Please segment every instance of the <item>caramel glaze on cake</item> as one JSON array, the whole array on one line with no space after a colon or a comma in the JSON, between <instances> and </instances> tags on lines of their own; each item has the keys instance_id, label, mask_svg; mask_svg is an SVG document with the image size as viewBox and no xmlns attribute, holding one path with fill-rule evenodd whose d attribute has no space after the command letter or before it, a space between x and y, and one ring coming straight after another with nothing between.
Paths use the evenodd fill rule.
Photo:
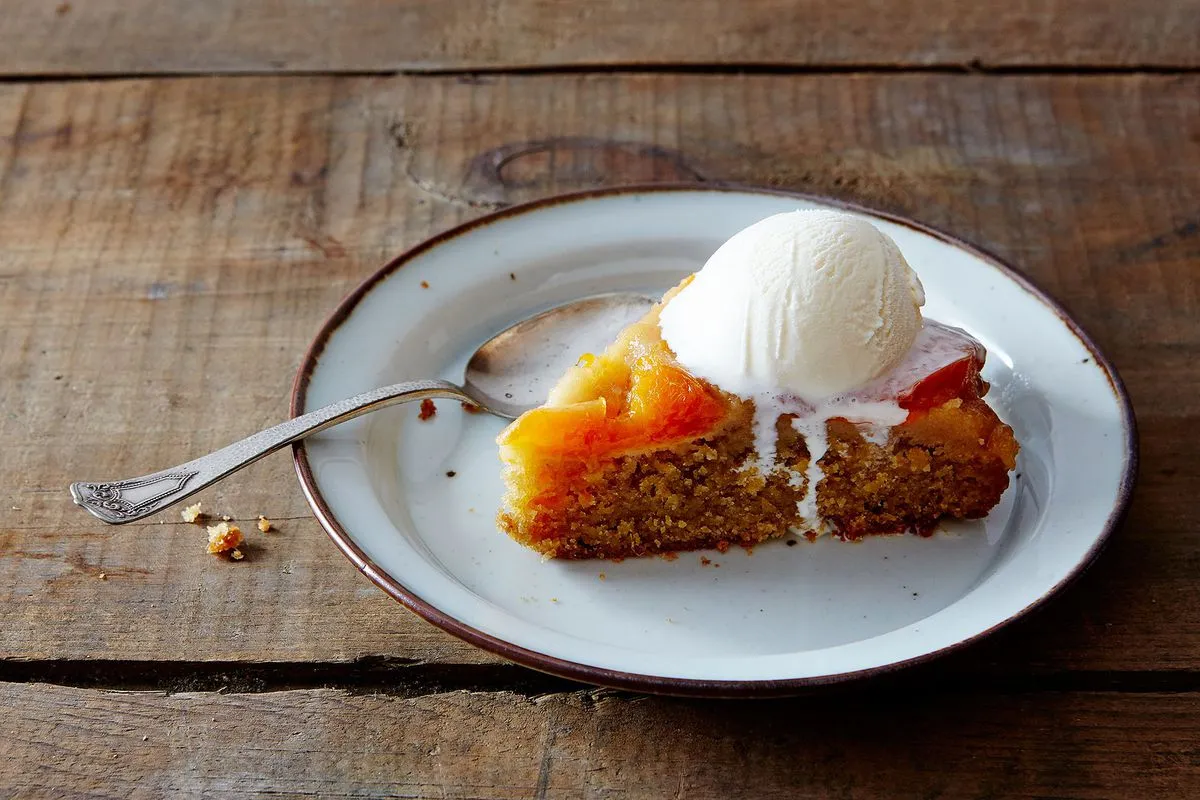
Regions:
<instances>
[{"instance_id":1,"label":"caramel glaze on cake","mask_svg":"<svg viewBox=\"0 0 1200 800\"><path fill-rule=\"evenodd\" d=\"M842 418L827 421L828 446L818 463L823 476L816 486L816 507L824 522L803 519L800 508L808 490L809 450L788 412L776 418L774 467L766 477L755 465L761 441L755 430L755 405L695 377L680 366L659 333L657 317L661 305L630 327L600 356L586 356L558 383L546 406L527 413L506 429L499 439L508 489L498 523L511 537L551 558L614 558L736 545L748 547L796 530L812 533L822 527L843 538L911 531L928 535L941 518L981 518L996 504L1008 484L1018 448L1011 431L982 399L988 386L979 376L985 351L974 343L967 355L897 394L909 417L879 437Z\"/></svg>"}]
</instances>

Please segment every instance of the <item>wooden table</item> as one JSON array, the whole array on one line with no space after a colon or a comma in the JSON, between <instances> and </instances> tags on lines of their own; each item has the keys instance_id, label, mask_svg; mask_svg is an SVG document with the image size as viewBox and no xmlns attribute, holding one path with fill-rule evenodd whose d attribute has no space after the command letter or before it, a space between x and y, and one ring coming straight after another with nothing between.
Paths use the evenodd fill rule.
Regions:
<instances>
[{"instance_id":1,"label":"wooden table","mask_svg":"<svg viewBox=\"0 0 1200 800\"><path fill-rule=\"evenodd\" d=\"M1200 2L1065 1L1029 3L618 0L614 2L314 0L308 3L164 0L0 1L0 797L315 796L634 798L1200 797L1200 129ZM1131 513L1094 569L1042 611L962 653L897 676L774 702L707 702L641 697L575 685L512 666L444 634L394 604L353 570L312 521L286 456L276 456L202 495L205 507L251 525L259 513L276 521L237 564L206 555L204 534L172 511L149 523L108 528L71 506L63 488L72 479L132 475L207 451L283 417L298 357L333 304L383 261L432 234L511 202L597 185L678 179L745 182L822 193L909 215L986 247L1019 266L1065 304L1114 359L1132 394L1141 427L1142 471Z\"/></svg>"}]
</instances>

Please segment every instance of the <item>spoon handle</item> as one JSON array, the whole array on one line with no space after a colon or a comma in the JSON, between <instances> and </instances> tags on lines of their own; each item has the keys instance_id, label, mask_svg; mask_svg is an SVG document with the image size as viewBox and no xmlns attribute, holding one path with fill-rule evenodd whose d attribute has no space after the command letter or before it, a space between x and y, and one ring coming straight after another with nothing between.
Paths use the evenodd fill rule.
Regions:
<instances>
[{"instance_id":1,"label":"spoon handle","mask_svg":"<svg viewBox=\"0 0 1200 800\"><path fill-rule=\"evenodd\" d=\"M259 432L207 455L169 469L126 480L103 482L76 482L69 487L75 503L106 523L121 524L142 519L194 494L286 445L337 424L388 406L429 398L450 398L474 403L458 386L439 380L420 380L382 387L328 405Z\"/></svg>"}]
</instances>

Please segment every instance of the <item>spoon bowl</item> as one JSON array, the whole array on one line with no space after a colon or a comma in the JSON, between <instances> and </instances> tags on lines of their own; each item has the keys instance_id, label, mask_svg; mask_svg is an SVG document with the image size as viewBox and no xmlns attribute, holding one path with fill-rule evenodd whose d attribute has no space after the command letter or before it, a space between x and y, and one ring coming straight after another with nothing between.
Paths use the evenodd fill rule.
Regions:
<instances>
[{"instance_id":1,"label":"spoon bowl","mask_svg":"<svg viewBox=\"0 0 1200 800\"><path fill-rule=\"evenodd\" d=\"M641 294L613 293L586 298L553 308L512 325L483 344L468 361L463 389L478 404L497 416L513 418L544 403L555 382L582 354L598 352L609 344L617 332L643 316L656 301Z\"/></svg>"}]
</instances>

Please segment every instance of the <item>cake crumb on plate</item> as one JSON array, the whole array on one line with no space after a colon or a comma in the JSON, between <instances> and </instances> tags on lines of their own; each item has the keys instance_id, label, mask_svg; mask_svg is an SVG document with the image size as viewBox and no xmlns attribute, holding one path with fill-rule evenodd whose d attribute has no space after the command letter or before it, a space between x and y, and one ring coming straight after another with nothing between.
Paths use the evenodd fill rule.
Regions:
<instances>
[{"instance_id":1,"label":"cake crumb on plate","mask_svg":"<svg viewBox=\"0 0 1200 800\"><path fill-rule=\"evenodd\" d=\"M260 531L265 533L272 530L272 522L263 515L259 515L258 518L257 526Z\"/></svg>"}]
</instances>

